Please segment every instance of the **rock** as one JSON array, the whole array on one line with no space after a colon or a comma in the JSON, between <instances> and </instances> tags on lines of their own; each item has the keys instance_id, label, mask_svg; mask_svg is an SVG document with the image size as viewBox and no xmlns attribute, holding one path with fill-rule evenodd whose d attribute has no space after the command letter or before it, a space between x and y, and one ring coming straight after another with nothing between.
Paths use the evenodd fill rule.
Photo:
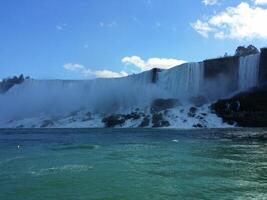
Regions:
<instances>
[{"instance_id":1,"label":"rock","mask_svg":"<svg viewBox=\"0 0 267 200\"><path fill-rule=\"evenodd\" d=\"M197 110L197 108L193 107L191 107L189 111L190 111L190 112L195 114Z\"/></svg>"},{"instance_id":2,"label":"rock","mask_svg":"<svg viewBox=\"0 0 267 200\"><path fill-rule=\"evenodd\" d=\"M188 100L197 107L200 107L208 103L208 100L203 96L196 96L198 97L193 97Z\"/></svg>"},{"instance_id":3,"label":"rock","mask_svg":"<svg viewBox=\"0 0 267 200\"><path fill-rule=\"evenodd\" d=\"M199 123L192 126L195 128L201 128L205 127L201 124Z\"/></svg>"},{"instance_id":4,"label":"rock","mask_svg":"<svg viewBox=\"0 0 267 200\"><path fill-rule=\"evenodd\" d=\"M236 49L235 56L248 56L248 55L260 53L258 49L254 46L252 45L247 46L249 47L241 46L240 46Z\"/></svg>"},{"instance_id":5,"label":"rock","mask_svg":"<svg viewBox=\"0 0 267 200\"><path fill-rule=\"evenodd\" d=\"M110 128L114 127L118 125L123 125L121 124L125 123L125 119L123 115L113 115L106 117L102 119L102 122L105 123L105 127Z\"/></svg>"},{"instance_id":6,"label":"rock","mask_svg":"<svg viewBox=\"0 0 267 200\"><path fill-rule=\"evenodd\" d=\"M143 120L139 126L140 127L142 128L145 127L149 126L150 120L148 116L147 116L143 118Z\"/></svg>"},{"instance_id":7,"label":"rock","mask_svg":"<svg viewBox=\"0 0 267 200\"><path fill-rule=\"evenodd\" d=\"M151 71L151 75L152 73L151 78L152 76L151 81L152 83L156 83L158 79L158 72L162 71L158 68L153 68Z\"/></svg>"},{"instance_id":8,"label":"rock","mask_svg":"<svg viewBox=\"0 0 267 200\"><path fill-rule=\"evenodd\" d=\"M151 107L151 111L152 113L157 112L163 111L164 110L173 108L178 106L181 105L181 104L178 99L157 99L153 101Z\"/></svg>"},{"instance_id":9,"label":"rock","mask_svg":"<svg viewBox=\"0 0 267 200\"><path fill-rule=\"evenodd\" d=\"M161 124L162 127L166 127L170 126L170 125L169 121L165 120L163 120Z\"/></svg>"},{"instance_id":10,"label":"rock","mask_svg":"<svg viewBox=\"0 0 267 200\"><path fill-rule=\"evenodd\" d=\"M125 119L127 120L131 119L135 120L140 119L141 116L139 116L141 115L136 112L133 112L130 114L125 115Z\"/></svg>"},{"instance_id":11,"label":"rock","mask_svg":"<svg viewBox=\"0 0 267 200\"><path fill-rule=\"evenodd\" d=\"M197 108L196 107L192 107L189 109L188 116L189 117L195 117L196 111L197 113Z\"/></svg>"},{"instance_id":12,"label":"rock","mask_svg":"<svg viewBox=\"0 0 267 200\"><path fill-rule=\"evenodd\" d=\"M154 115L153 113L152 121L153 127L166 127L170 126L170 123L166 120L164 120L163 115L162 113L155 113Z\"/></svg>"},{"instance_id":13,"label":"rock","mask_svg":"<svg viewBox=\"0 0 267 200\"><path fill-rule=\"evenodd\" d=\"M247 92L243 92L238 94L231 98L227 99L220 100L213 104L212 108L219 117L220 117L226 122L230 124L236 124L243 127L267 127L267 85Z\"/></svg>"},{"instance_id":14,"label":"rock","mask_svg":"<svg viewBox=\"0 0 267 200\"><path fill-rule=\"evenodd\" d=\"M44 128L51 127L55 124L54 123L52 120L44 120L41 125L40 128Z\"/></svg>"},{"instance_id":15,"label":"rock","mask_svg":"<svg viewBox=\"0 0 267 200\"><path fill-rule=\"evenodd\" d=\"M8 90L14 86L14 85L23 83L25 79L29 79L29 77L24 78L23 74L22 73L19 77L15 76L13 78L9 78L5 79L2 81L0 81L0 93L4 93L8 91Z\"/></svg>"},{"instance_id":16,"label":"rock","mask_svg":"<svg viewBox=\"0 0 267 200\"><path fill-rule=\"evenodd\" d=\"M238 78L239 76L239 57L237 56L230 56L232 57L228 57L206 60L204 60L204 79L202 87L205 89L205 96L209 97L209 99L216 99L223 96L230 94L238 90L239 86Z\"/></svg>"}]
</instances>

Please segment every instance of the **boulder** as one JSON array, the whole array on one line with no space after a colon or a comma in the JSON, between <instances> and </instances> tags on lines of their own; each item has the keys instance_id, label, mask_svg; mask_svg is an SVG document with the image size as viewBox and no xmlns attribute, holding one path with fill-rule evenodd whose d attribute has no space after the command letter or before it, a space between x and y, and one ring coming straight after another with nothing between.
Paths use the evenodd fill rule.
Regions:
<instances>
[{"instance_id":1,"label":"boulder","mask_svg":"<svg viewBox=\"0 0 267 200\"><path fill-rule=\"evenodd\" d=\"M125 119L127 120L131 119L136 120L141 118L139 117L141 117L139 113L135 112L131 112L131 114L129 114L125 115Z\"/></svg>"},{"instance_id":2,"label":"boulder","mask_svg":"<svg viewBox=\"0 0 267 200\"><path fill-rule=\"evenodd\" d=\"M118 125L123 125L121 124L125 123L125 119L124 115L110 115L110 116L103 118L102 121L105 125L105 127L110 128L114 127Z\"/></svg>"},{"instance_id":3,"label":"boulder","mask_svg":"<svg viewBox=\"0 0 267 200\"><path fill-rule=\"evenodd\" d=\"M249 47L241 46L240 46L236 49L235 56L248 56L248 55L260 53L258 49L254 46L252 45L247 46Z\"/></svg>"},{"instance_id":4,"label":"boulder","mask_svg":"<svg viewBox=\"0 0 267 200\"><path fill-rule=\"evenodd\" d=\"M139 126L141 128L143 128L149 126L150 120L148 116L147 116L143 118L143 120Z\"/></svg>"},{"instance_id":5,"label":"boulder","mask_svg":"<svg viewBox=\"0 0 267 200\"><path fill-rule=\"evenodd\" d=\"M152 121L153 127L166 127L170 126L170 123L166 120L163 118L163 114L161 113L155 113L154 115L153 113Z\"/></svg>"},{"instance_id":6,"label":"boulder","mask_svg":"<svg viewBox=\"0 0 267 200\"><path fill-rule=\"evenodd\" d=\"M189 109L188 116L189 117L195 117L197 110L197 108L196 107L192 107Z\"/></svg>"}]
</instances>

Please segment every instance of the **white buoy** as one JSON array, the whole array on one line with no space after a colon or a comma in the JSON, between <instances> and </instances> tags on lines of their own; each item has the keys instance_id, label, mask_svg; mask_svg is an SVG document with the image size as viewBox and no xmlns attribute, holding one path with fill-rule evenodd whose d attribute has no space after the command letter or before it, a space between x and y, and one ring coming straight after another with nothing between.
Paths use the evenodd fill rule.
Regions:
<instances>
[{"instance_id":1,"label":"white buoy","mask_svg":"<svg viewBox=\"0 0 267 200\"><path fill-rule=\"evenodd\" d=\"M20 147L20 145L17 145L18 150Z\"/></svg>"}]
</instances>

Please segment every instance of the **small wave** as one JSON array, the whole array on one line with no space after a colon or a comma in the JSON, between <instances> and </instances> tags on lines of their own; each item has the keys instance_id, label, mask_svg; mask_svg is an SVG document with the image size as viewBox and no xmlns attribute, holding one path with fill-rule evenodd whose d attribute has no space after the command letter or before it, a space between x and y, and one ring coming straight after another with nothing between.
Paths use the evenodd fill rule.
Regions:
<instances>
[{"instance_id":1,"label":"small wave","mask_svg":"<svg viewBox=\"0 0 267 200\"><path fill-rule=\"evenodd\" d=\"M81 144L79 145L65 145L58 147L54 148L54 150L93 150L99 147L98 145L86 144Z\"/></svg>"},{"instance_id":2,"label":"small wave","mask_svg":"<svg viewBox=\"0 0 267 200\"><path fill-rule=\"evenodd\" d=\"M18 160L23 159L26 157L20 156L16 157L10 158L0 161L0 165L3 164L4 164Z\"/></svg>"},{"instance_id":3,"label":"small wave","mask_svg":"<svg viewBox=\"0 0 267 200\"><path fill-rule=\"evenodd\" d=\"M75 165L66 165L53 167L45 168L38 170L33 170L29 172L31 175L36 176L50 175L51 174L64 173L68 172L72 173L85 172L90 170L93 169L93 166L87 165L79 165L73 164Z\"/></svg>"}]
</instances>

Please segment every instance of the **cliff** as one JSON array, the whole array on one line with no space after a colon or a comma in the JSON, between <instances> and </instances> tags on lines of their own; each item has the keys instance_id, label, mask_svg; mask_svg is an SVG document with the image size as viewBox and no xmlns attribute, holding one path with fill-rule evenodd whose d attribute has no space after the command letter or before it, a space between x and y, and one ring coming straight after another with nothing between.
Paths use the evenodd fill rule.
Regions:
<instances>
[{"instance_id":1,"label":"cliff","mask_svg":"<svg viewBox=\"0 0 267 200\"><path fill-rule=\"evenodd\" d=\"M260 87L254 88L249 91L240 93L236 95L231 98L220 100L213 104L212 107L218 116L222 118L226 122L232 124L237 123L238 126L247 127L267 127L267 85L263 85Z\"/></svg>"}]
</instances>

